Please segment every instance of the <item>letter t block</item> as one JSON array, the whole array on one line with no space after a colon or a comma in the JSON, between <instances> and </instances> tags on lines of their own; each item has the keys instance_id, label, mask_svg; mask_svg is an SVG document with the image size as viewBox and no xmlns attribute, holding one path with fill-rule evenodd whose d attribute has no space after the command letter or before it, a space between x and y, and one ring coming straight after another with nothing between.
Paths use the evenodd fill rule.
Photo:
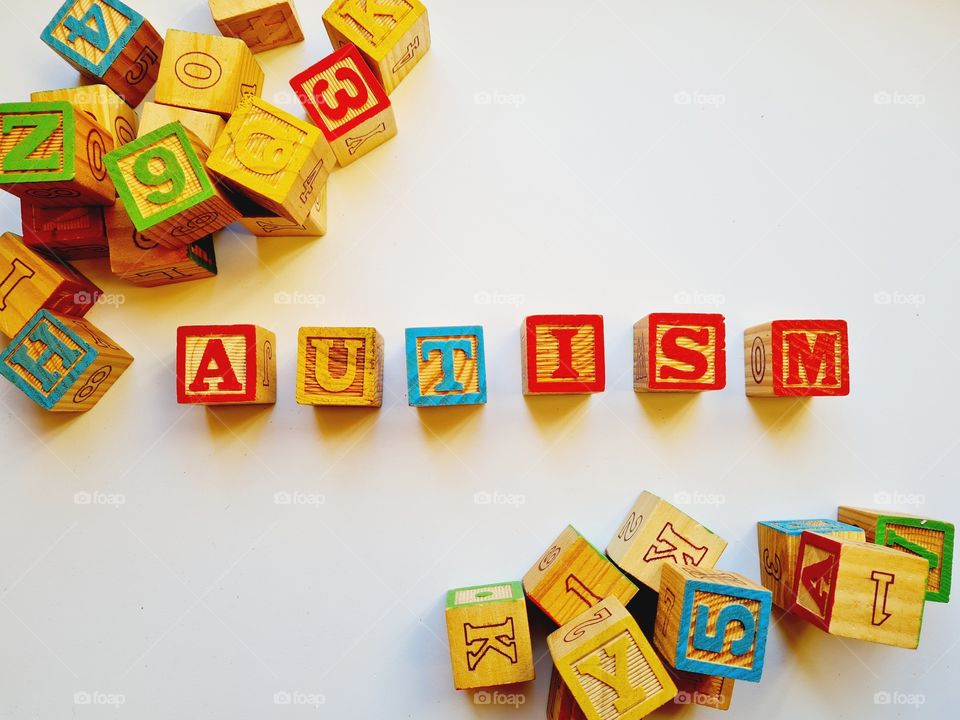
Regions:
<instances>
[{"instance_id":1,"label":"letter t block","mask_svg":"<svg viewBox=\"0 0 960 720\"><path fill-rule=\"evenodd\" d=\"M536 315L525 318L521 340L523 393L527 395L544 394L568 394L602 392L605 386L605 372L603 319L601 315Z\"/></svg>"},{"instance_id":2,"label":"letter t block","mask_svg":"<svg viewBox=\"0 0 960 720\"><path fill-rule=\"evenodd\" d=\"M644 317L634 325L634 392L681 391L692 392L724 389L726 382L725 324L723 315L695 313L654 313Z\"/></svg>"},{"instance_id":3,"label":"letter t block","mask_svg":"<svg viewBox=\"0 0 960 720\"><path fill-rule=\"evenodd\" d=\"M382 403L383 385L383 363L384 345L383 338L374 327L337 328L333 327L303 327L299 329L296 397L299 404L319 406L380 407Z\"/></svg>"},{"instance_id":4,"label":"letter t block","mask_svg":"<svg viewBox=\"0 0 960 720\"><path fill-rule=\"evenodd\" d=\"M217 405L254 404L272 404L276 402L276 343L274 333L255 325L227 325L223 326L182 326L177 329L177 401L181 404Z\"/></svg>"},{"instance_id":5,"label":"letter t block","mask_svg":"<svg viewBox=\"0 0 960 720\"><path fill-rule=\"evenodd\" d=\"M483 333L481 326L457 326L453 327L406 328L406 348L408 383L408 401L411 406L424 407L477 404L485 404L487 399Z\"/></svg>"},{"instance_id":6,"label":"letter t block","mask_svg":"<svg viewBox=\"0 0 960 720\"><path fill-rule=\"evenodd\" d=\"M849 355L847 322L841 320L776 320L749 328L744 333L745 382L747 397L765 397L844 396L849 395Z\"/></svg>"}]
</instances>

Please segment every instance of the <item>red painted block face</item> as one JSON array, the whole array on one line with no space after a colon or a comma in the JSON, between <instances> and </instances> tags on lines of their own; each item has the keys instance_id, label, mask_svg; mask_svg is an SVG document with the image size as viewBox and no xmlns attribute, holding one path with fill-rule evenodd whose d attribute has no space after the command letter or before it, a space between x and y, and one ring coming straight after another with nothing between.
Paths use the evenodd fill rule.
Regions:
<instances>
[{"instance_id":1,"label":"red painted block face","mask_svg":"<svg viewBox=\"0 0 960 720\"><path fill-rule=\"evenodd\" d=\"M177 401L182 404L237 404L270 403L275 401L276 386L275 341L273 334L254 325L230 325L226 326L189 326L177 328Z\"/></svg>"},{"instance_id":2,"label":"red painted block face","mask_svg":"<svg viewBox=\"0 0 960 720\"><path fill-rule=\"evenodd\" d=\"M797 567L793 585L792 611L822 629L829 631L840 564L840 546L827 538L808 532L803 532L797 560Z\"/></svg>"},{"instance_id":3,"label":"red painted block face","mask_svg":"<svg viewBox=\"0 0 960 720\"><path fill-rule=\"evenodd\" d=\"M846 322L841 320L784 320L773 321L771 329L772 360L771 365L774 394L780 396L840 396L849 394L849 354L847 328Z\"/></svg>"},{"instance_id":4,"label":"red painted block face","mask_svg":"<svg viewBox=\"0 0 960 720\"><path fill-rule=\"evenodd\" d=\"M526 317L523 332L522 354L524 387L525 394L555 394L603 392L605 385L605 372L603 318L599 315L538 315Z\"/></svg>"},{"instance_id":5,"label":"red painted block face","mask_svg":"<svg viewBox=\"0 0 960 720\"><path fill-rule=\"evenodd\" d=\"M635 333L635 389L639 391L702 391L723 389L726 383L725 318L720 314L686 313L652 313L638 323Z\"/></svg>"}]
</instances>

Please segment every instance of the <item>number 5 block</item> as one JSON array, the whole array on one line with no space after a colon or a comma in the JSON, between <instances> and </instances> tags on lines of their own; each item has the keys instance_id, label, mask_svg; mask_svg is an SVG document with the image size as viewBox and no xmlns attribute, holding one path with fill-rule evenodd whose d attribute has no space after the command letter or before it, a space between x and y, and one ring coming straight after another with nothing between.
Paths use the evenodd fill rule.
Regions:
<instances>
[{"instance_id":1,"label":"number 5 block","mask_svg":"<svg viewBox=\"0 0 960 720\"><path fill-rule=\"evenodd\" d=\"M226 326L184 326L177 329L177 401L181 404L217 405L224 404L272 404L276 402L276 343L274 333L255 325L230 325Z\"/></svg>"},{"instance_id":2,"label":"number 5 block","mask_svg":"<svg viewBox=\"0 0 960 720\"><path fill-rule=\"evenodd\" d=\"M684 313L654 313L644 317L634 325L634 392L679 391L694 392L724 389L726 382L725 322L721 314Z\"/></svg>"},{"instance_id":3,"label":"number 5 block","mask_svg":"<svg viewBox=\"0 0 960 720\"><path fill-rule=\"evenodd\" d=\"M747 396L764 397L840 396L849 395L849 355L847 323L842 320L777 320L749 328L744 333L745 380Z\"/></svg>"}]
</instances>

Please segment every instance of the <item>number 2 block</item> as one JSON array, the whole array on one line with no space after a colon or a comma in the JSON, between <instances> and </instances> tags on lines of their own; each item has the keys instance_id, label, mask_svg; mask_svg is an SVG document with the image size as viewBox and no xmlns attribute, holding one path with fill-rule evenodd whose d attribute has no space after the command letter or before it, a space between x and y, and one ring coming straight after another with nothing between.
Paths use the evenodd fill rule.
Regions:
<instances>
[{"instance_id":1,"label":"number 2 block","mask_svg":"<svg viewBox=\"0 0 960 720\"><path fill-rule=\"evenodd\" d=\"M275 337L273 333L255 325L230 325L226 326L184 326L177 329L177 401L181 404L217 405L228 404L272 404L276 402L276 376Z\"/></svg>"},{"instance_id":2,"label":"number 2 block","mask_svg":"<svg viewBox=\"0 0 960 720\"><path fill-rule=\"evenodd\" d=\"M554 394L603 392L605 385L605 369L603 319L601 315L536 315L525 318L521 341L523 394Z\"/></svg>"},{"instance_id":3,"label":"number 2 block","mask_svg":"<svg viewBox=\"0 0 960 720\"><path fill-rule=\"evenodd\" d=\"M721 314L685 313L654 313L644 317L634 325L634 392L678 391L695 392L724 389L726 382L725 324Z\"/></svg>"},{"instance_id":4,"label":"number 2 block","mask_svg":"<svg viewBox=\"0 0 960 720\"><path fill-rule=\"evenodd\" d=\"M242 39L254 53L260 52L303 41L304 37L292 0L209 0L211 15L220 32L226 37L232 37Z\"/></svg>"},{"instance_id":5,"label":"number 2 block","mask_svg":"<svg viewBox=\"0 0 960 720\"><path fill-rule=\"evenodd\" d=\"M298 403L306 405L325 406L377 407L382 405L383 385L383 363L384 339L375 328L304 327L299 330L298 345L296 398Z\"/></svg>"},{"instance_id":6,"label":"number 2 block","mask_svg":"<svg viewBox=\"0 0 960 720\"><path fill-rule=\"evenodd\" d=\"M847 396L850 388L848 334L847 323L842 320L777 320L749 328L744 333L745 378L747 396L767 397Z\"/></svg>"},{"instance_id":7,"label":"number 2 block","mask_svg":"<svg viewBox=\"0 0 960 720\"><path fill-rule=\"evenodd\" d=\"M480 404L485 404L487 399L483 329L479 326L454 326L456 327L406 328L406 350L408 385L408 401L411 406L423 407Z\"/></svg>"}]
</instances>

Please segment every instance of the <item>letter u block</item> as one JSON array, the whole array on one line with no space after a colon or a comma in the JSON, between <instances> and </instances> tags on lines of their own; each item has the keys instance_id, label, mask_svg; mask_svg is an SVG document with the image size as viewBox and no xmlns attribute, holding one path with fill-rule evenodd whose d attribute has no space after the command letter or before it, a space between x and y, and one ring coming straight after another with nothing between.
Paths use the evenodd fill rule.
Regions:
<instances>
[{"instance_id":1,"label":"letter u block","mask_svg":"<svg viewBox=\"0 0 960 720\"><path fill-rule=\"evenodd\" d=\"M273 333L258 326L242 324L219 326L181 326L177 333L177 401L181 404L215 405L246 404L272 404L276 402L276 341Z\"/></svg>"},{"instance_id":2,"label":"letter u block","mask_svg":"<svg viewBox=\"0 0 960 720\"><path fill-rule=\"evenodd\" d=\"M747 397L765 397L845 396L849 394L849 352L847 323L842 320L776 320L749 328L744 333L745 379Z\"/></svg>"},{"instance_id":3,"label":"letter u block","mask_svg":"<svg viewBox=\"0 0 960 720\"><path fill-rule=\"evenodd\" d=\"M761 678L772 602L772 592L735 573L684 566L665 565L662 572L654 634L654 643L670 665L678 670L756 682Z\"/></svg>"},{"instance_id":4,"label":"letter u block","mask_svg":"<svg viewBox=\"0 0 960 720\"><path fill-rule=\"evenodd\" d=\"M92 408L130 365L134 361L132 357L107 336L87 321L55 314L47 310L39 310L12 340L0 356L0 373L41 407L52 412L83 412Z\"/></svg>"},{"instance_id":5,"label":"letter u block","mask_svg":"<svg viewBox=\"0 0 960 720\"><path fill-rule=\"evenodd\" d=\"M298 344L296 397L298 403L305 405L324 406L376 407L382 406L384 341L379 332L373 327L303 327L299 329Z\"/></svg>"},{"instance_id":6,"label":"letter u block","mask_svg":"<svg viewBox=\"0 0 960 720\"><path fill-rule=\"evenodd\" d=\"M568 394L602 392L605 386L605 369L603 319L601 315L536 315L525 318L521 340L523 393L527 395L544 394Z\"/></svg>"},{"instance_id":7,"label":"letter u block","mask_svg":"<svg viewBox=\"0 0 960 720\"><path fill-rule=\"evenodd\" d=\"M723 315L694 313L653 313L644 317L634 325L634 392L680 391L693 392L724 389L726 382L725 324Z\"/></svg>"},{"instance_id":8,"label":"letter u block","mask_svg":"<svg viewBox=\"0 0 960 720\"><path fill-rule=\"evenodd\" d=\"M670 565L698 567L704 569L712 568L727 546L727 542L672 505L653 494L645 491L639 497L615 535L607 545L606 554L621 569L653 590L659 590L661 568Z\"/></svg>"},{"instance_id":9,"label":"letter u block","mask_svg":"<svg viewBox=\"0 0 960 720\"><path fill-rule=\"evenodd\" d=\"M447 594L445 612L454 685L457 690L487 687L531 681L535 676L533 654L523 590L519 582L506 582L450 590Z\"/></svg>"},{"instance_id":10,"label":"letter u block","mask_svg":"<svg viewBox=\"0 0 960 720\"><path fill-rule=\"evenodd\" d=\"M408 401L411 406L425 407L476 404L484 404L487 400L483 330L481 326L456 326L452 327L406 328L406 350L408 385Z\"/></svg>"},{"instance_id":11,"label":"letter u block","mask_svg":"<svg viewBox=\"0 0 960 720\"><path fill-rule=\"evenodd\" d=\"M209 0L211 15L220 32L226 37L234 37L243 40L248 46L255 53L303 41L304 37L294 5L292 0Z\"/></svg>"},{"instance_id":12,"label":"letter u block","mask_svg":"<svg viewBox=\"0 0 960 720\"><path fill-rule=\"evenodd\" d=\"M634 620L616 597L608 597L571 620L548 636L547 643L557 669L587 720L639 720L674 698L677 689L664 666Z\"/></svg>"}]
</instances>

